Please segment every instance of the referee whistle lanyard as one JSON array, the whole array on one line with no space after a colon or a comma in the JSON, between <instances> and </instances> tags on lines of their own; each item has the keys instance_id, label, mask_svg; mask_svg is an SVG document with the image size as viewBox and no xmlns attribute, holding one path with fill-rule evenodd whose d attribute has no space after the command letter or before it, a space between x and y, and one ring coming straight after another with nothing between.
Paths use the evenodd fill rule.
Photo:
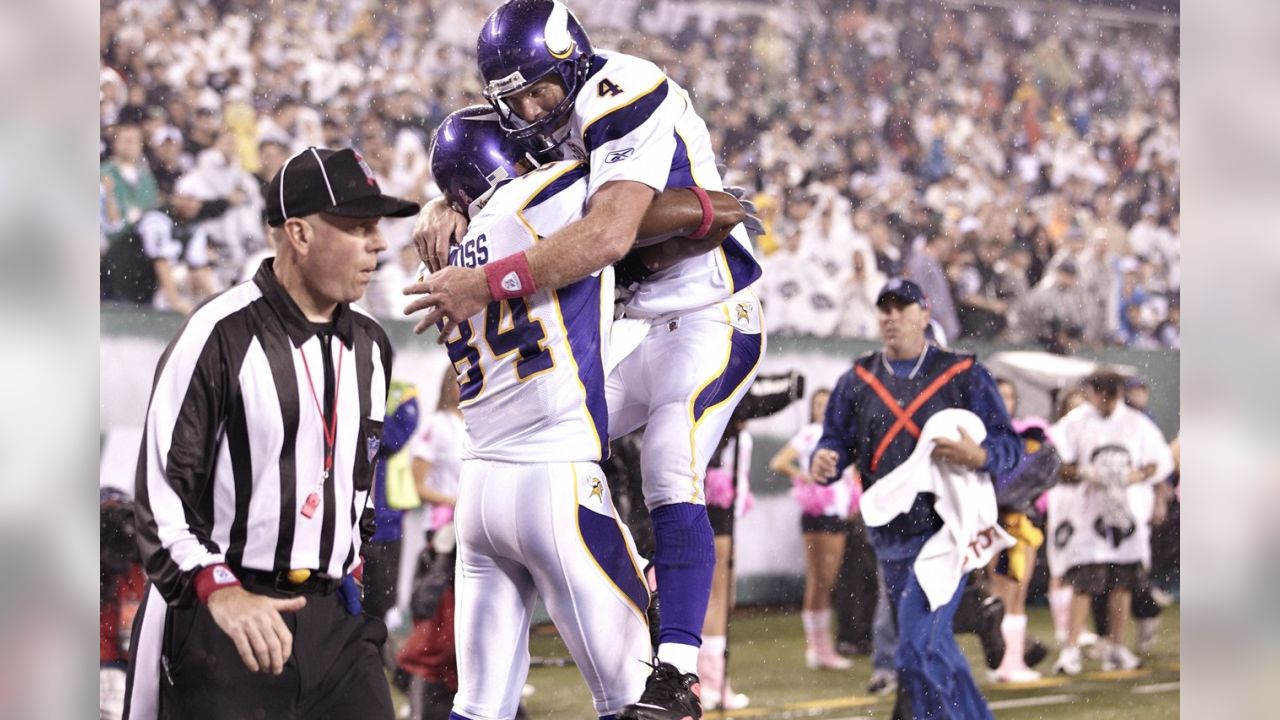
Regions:
<instances>
[{"instance_id":1,"label":"referee whistle lanyard","mask_svg":"<svg viewBox=\"0 0 1280 720\"><path fill-rule=\"evenodd\" d=\"M337 409L344 354L340 352L337 369L330 415L326 417L321 401L315 389L305 352L299 348L313 399L322 423L324 438L324 455L323 472L315 488L306 498L300 512L304 518L312 519L321 502L321 492L332 473L334 461L337 421ZM321 343L324 355L326 370L332 367L330 338L325 333L326 341ZM327 382L329 373L325 373Z\"/></svg>"}]
</instances>

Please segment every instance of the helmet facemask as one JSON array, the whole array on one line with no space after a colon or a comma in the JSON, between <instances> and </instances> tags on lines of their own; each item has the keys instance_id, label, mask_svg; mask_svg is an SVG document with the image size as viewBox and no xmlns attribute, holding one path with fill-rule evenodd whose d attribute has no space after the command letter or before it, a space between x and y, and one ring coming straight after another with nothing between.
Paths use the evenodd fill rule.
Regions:
<instances>
[{"instance_id":1,"label":"helmet facemask","mask_svg":"<svg viewBox=\"0 0 1280 720\"><path fill-rule=\"evenodd\" d=\"M485 97L497 112L501 128L511 139L524 147L534 156L544 158L553 157L568 137L568 132L558 132L564 121L572 111L578 92L584 84L590 69L590 57L585 55L577 58L563 60L547 73L512 87L511 79L517 82L522 79L518 75L489 83L484 92ZM531 87L535 83L548 76L553 72L557 72L565 90L565 96L556 106L541 118L531 123L524 122L502 98Z\"/></svg>"}]
</instances>

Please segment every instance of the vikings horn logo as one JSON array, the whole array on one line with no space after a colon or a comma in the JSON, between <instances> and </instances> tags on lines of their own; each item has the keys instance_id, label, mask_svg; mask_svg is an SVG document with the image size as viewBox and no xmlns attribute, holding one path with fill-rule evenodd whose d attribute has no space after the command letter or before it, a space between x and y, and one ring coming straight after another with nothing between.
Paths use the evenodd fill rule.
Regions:
<instances>
[{"instance_id":1,"label":"vikings horn logo","mask_svg":"<svg viewBox=\"0 0 1280 720\"><path fill-rule=\"evenodd\" d=\"M751 303L738 303L736 307L736 320L745 321L749 320L749 314L752 308Z\"/></svg>"},{"instance_id":2,"label":"vikings horn logo","mask_svg":"<svg viewBox=\"0 0 1280 720\"><path fill-rule=\"evenodd\" d=\"M544 42L551 55L558 59L564 59L570 56L575 48L575 43L569 33L568 26L568 8L562 3L557 1L552 3L552 9L544 29Z\"/></svg>"},{"instance_id":3,"label":"vikings horn logo","mask_svg":"<svg viewBox=\"0 0 1280 720\"><path fill-rule=\"evenodd\" d=\"M590 478L591 488L589 498L598 498L603 504L603 482L598 478Z\"/></svg>"}]
</instances>

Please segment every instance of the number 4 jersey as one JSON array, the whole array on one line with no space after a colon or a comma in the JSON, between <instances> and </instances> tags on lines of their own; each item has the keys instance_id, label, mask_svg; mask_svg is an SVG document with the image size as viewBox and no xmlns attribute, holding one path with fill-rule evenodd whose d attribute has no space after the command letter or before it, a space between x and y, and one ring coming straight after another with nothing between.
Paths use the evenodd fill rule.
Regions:
<instances>
[{"instance_id":1,"label":"number 4 jersey","mask_svg":"<svg viewBox=\"0 0 1280 720\"><path fill-rule=\"evenodd\" d=\"M594 461L603 459L608 439L601 337L607 338L612 315L612 270L608 269L558 290L544 289L522 298L492 302L484 310L460 325L447 340L447 351L460 380L460 406L468 433L464 457L524 463ZM476 267L523 250L582 216L588 188L587 165L567 160L548 165L503 184L471 222L464 241L450 250L450 265Z\"/></svg>"}]
</instances>

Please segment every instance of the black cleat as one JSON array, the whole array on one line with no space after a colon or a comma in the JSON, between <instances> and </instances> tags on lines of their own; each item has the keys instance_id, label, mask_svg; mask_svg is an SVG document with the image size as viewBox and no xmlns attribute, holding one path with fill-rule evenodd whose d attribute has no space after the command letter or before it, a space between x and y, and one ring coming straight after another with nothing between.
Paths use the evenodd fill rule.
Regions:
<instances>
[{"instance_id":1,"label":"black cleat","mask_svg":"<svg viewBox=\"0 0 1280 720\"><path fill-rule=\"evenodd\" d=\"M618 720L700 720L702 716L699 677L694 674L682 674L670 663L658 662L647 680L645 689L638 701L625 707L618 716Z\"/></svg>"},{"instance_id":2,"label":"black cleat","mask_svg":"<svg viewBox=\"0 0 1280 720\"><path fill-rule=\"evenodd\" d=\"M978 613L977 632L984 654L987 666L993 670L1000 667L1005 652L1006 646L1001 628L1002 621L1005 614L1005 608L1001 599L991 595L983 601Z\"/></svg>"},{"instance_id":3,"label":"black cleat","mask_svg":"<svg viewBox=\"0 0 1280 720\"><path fill-rule=\"evenodd\" d=\"M1043 661L1048 654L1048 650L1044 644L1034 638L1027 638L1027 646L1024 653L1024 663L1030 668Z\"/></svg>"}]
</instances>

